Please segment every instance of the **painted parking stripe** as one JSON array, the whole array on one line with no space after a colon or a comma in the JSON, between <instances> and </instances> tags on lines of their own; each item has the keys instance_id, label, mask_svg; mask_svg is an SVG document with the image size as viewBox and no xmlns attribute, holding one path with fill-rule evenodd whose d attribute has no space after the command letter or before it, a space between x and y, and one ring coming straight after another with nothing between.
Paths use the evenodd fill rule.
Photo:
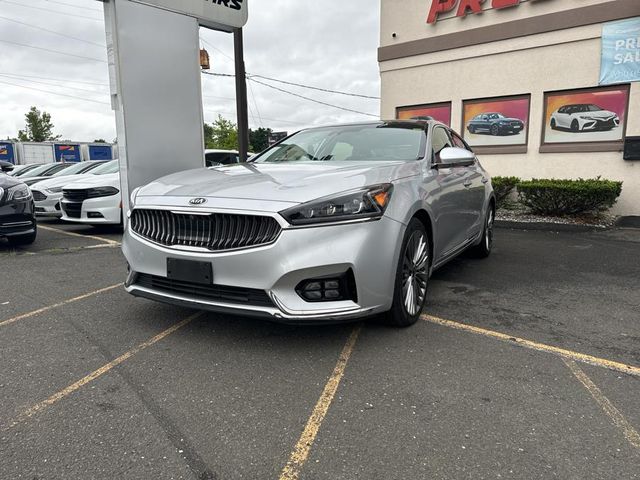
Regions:
<instances>
[{"instance_id":1,"label":"painted parking stripe","mask_svg":"<svg viewBox=\"0 0 640 480\"><path fill-rule=\"evenodd\" d=\"M18 425L70 395L86 385L107 373L111 370L142 351L150 347L184 327L203 314L202 311L192 315L132 349L60 391L55 393L46 399L34 405L23 412L8 425L0 427L0 431L6 431Z\"/></svg>"},{"instance_id":2,"label":"painted parking stripe","mask_svg":"<svg viewBox=\"0 0 640 480\"><path fill-rule=\"evenodd\" d=\"M636 429L632 426L622 414L602 392L580 367L572 360L563 357L564 362L576 377L587 390L609 418L611 419L614 424L623 434L629 443L640 451L640 435Z\"/></svg>"},{"instance_id":3,"label":"painted parking stripe","mask_svg":"<svg viewBox=\"0 0 640 480\"><path fill-rule=\"evenodd\" d=\"M336 365L324 389L309 418L300 438L290 456L288 463L284 468L279 478L281 480L297 480L306 461L321 425L331 405L337 390L343 377L347 364L355 346L358 337L362 327L358 326L352 332L343 348Z\"/></svg>"},{"instance_id":4,"label":"painted parking stripe","mask_svg":"<svg viewBox=\"0 0 640 480\"><path fill-rule=\"evenodd\" d=\"M42 225L38 225L38 228L44 230L59 233L65 235L70 236L87 239L91 239L102 242L108 244L119 244L119 242L102 237L97 236L80 234L59 229L51 227L44 226Z\"/></svg>"},{"instance_id":5,"label":"painted parking stripe","mask_svg":"<svg viewBox=\"0 0 640 480\"><path fill-rule=\"evenodd\" d=\"M123 286L123 282L107 287L84 294L58 303L45 307L23 314L16 316L0 322L0 327L6 326L21 320L26 319L51 310L89 298L96 295L110 291Z\"/></svg>"},{"instance_id":6,"label":"painted parking stripe","mask_svg":"<svg viewBox=\"0 0 640 480\"><path fill-rule=\"evenodd\" d=\"M540 343L494 331L466 324L444 319L429 315L423 314L422 319L431 323L496 339L515 345L538 351L553 354L571 360L624 373L635 376L640 377L640 367L630 365L585 354Z\"/></svg>"}]
</instances>

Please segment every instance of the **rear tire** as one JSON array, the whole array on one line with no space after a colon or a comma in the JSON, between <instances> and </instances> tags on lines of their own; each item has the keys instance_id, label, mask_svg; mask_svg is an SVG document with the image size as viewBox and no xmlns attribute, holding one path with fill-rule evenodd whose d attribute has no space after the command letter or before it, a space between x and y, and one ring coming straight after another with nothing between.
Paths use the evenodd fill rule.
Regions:
<instances>
[{"instance_id":1,"label":"rear tire","mask_svg":"<svg viewBox=\"0 0 640 480\"><path fill-rule=\"evenodd\" d=\"M485 222L481 240L479 244L470 248L469 253L476 258L486 258L491 254L493 243L493 232L495 217L495 210L492 204L490 205L485 220Z\"/></svg>"},{"instance_id":2,"label":"rear tire","mask_svg":"<svg viewBox=\"0 0 640 480\"><path fill-rule=\"evenodd\" d=\"M551 129L556 130L557 130L557 127L556 120L552 118L550 123Z\"/></svg>"},{"instance_id":3,"label":"rear tire","mask_svg":"<svg viewBox=\"0 0 640 480\"><path fill-rule=\"evenodd\" d=\"M401 247L396 273L392 308L383 316L386 324L397 327L407 327L416 323L420 316L426 300L431 261L430 252L430 240L424 225L418 219L413 218L407 227Z\"/></svg>"}]
</instances>

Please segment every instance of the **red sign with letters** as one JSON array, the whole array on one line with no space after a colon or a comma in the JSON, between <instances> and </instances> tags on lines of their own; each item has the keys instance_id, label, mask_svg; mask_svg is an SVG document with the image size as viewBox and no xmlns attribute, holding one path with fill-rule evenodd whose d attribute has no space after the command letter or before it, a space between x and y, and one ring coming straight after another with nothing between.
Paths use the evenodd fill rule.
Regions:
<instances>
[{"instance_id":1,"label":"red sign with letters","mask_svg":"<svg viewBox=\"0 0 640 480\"><path fill-rule=\"evenodd\" d=\"M520 5L521 0L431 0L431 5L426 23L432 24L436 22L439 15L445 13L453 11L457 8L456 13L456 17L465 17L468 13L475 14L483 13L483 4L491 2L491 8L496 9L501 9Z\"/></svg>"}]
</instances>

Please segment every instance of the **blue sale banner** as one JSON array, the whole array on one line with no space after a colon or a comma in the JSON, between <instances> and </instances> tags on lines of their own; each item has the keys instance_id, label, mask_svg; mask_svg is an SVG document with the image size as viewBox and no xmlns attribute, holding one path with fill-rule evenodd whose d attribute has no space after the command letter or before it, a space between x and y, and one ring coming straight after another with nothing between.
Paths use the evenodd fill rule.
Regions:
<instances>
[{"instance_id":1,"label":"blue sale banner","mask_svg":"<svg viewBox=\"0 0 640 480\"><path fill-rule=\"evenodd\" d=\"M612 84L626 82L640 81L640 17L603 24L602 41L602 51L600 84Z\"/></svg>"}]
</instances>

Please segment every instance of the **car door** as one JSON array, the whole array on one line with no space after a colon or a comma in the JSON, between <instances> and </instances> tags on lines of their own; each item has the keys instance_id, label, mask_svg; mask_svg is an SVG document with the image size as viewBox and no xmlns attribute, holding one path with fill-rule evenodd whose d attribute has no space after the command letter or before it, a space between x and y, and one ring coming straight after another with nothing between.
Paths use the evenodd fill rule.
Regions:
<instances>
[{"instance_id":1,"label":"car door","mask_svg":"<svg viewBox=\"0 0 640 480\"><path fill-rule=\"evenodd\" d=\"M476 238L484 226L484 217L483 212L484 208L486 184L489 182L488 178L477 160L471 165L460 168L465 170L463 186L465 187L465 196L461 213L464 217L465 226L467 230L466 240L470 240ZM467 143L458 135L454 131L449 131L454 146L460 148L473 152Z\"/></svg>"},{"instance_id":2,"label":"car door","mask_svg":"<svg viewBox=\"0 0 640 480\"><path fill-rule=\"evenodd\" d=\"M445 148L454 146L448 130L444 126L436 125L432 130L430 138L431 152L431 168L425 177L426 184L422 187L425 200L429 205L433 216L434 228L433 236L434 248L434 259L436 263L458 249L467 237L468 221L462 213L466 197L468 193L464 184L467 172L465 167L437 167L440 162L439 153Z\"/></svg>"},{"instance_id":3,"label":"car door","mask_svg":"<svg viewBox=\"0 0 640 480\"><path fill-rule=\"evenodd\" d=\"M573 107L567 106L559 109L557 116L557 126L564 128L569 128L572 120L571 114L573 110Z\"/></svg>"}]
</instances>

